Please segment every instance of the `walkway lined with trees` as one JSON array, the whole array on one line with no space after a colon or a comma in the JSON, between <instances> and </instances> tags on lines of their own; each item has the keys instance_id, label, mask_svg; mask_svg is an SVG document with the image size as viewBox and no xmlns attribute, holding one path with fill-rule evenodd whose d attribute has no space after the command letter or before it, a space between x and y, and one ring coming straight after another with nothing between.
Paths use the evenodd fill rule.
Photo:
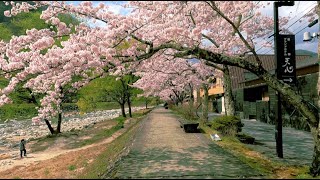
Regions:
<instances>
[{"instance_id":1,"label":"walkway lined with trees","mask_svg":"<svg viewBox=\"0 0 320 180\"><path fill-rule=\"evenodd\" d=\"M9 22L9 17L13 20L20 15L28 15L28 20L33 19L30 13L37 12L41 21L39 28L32 26L22 31L19 35L2 37L5 41L0 41L0 73L6 83L0 84L0 106L11 103L17 100L15 96L18 91L25 93L29 104L33 103L37 108L37 115L32 118L34 124L46 123L51 134L60 134L62 130L64 97L70 96L95 79L111 75L121 81L121 91L112 92L112 89L104 89L120 105L124 116L124 103L131 107L131 100L134 96L132 87L142 89L144 97L156 96L165 101L172 101L177 105L182 102L183 98L189 97L188 101L193 105L193 91L200 88L204 90L204 95L201 101L203 114L200 119L205 123L208 119L208 86L215 81L217 77L223 77L224 85L224 101L227 115L234 115L236 111L230 84L232 78L229 73L229 66L238 67L250 72L277 92L282 101L291 106L305 117L303 121L310 127L314 143L312 162L309 174L320 176L320 122L319 113L320 101L316 95L314 103L305 98L302 93L279 79L268 69L264 65L257 48L271 45L267 37L275 30L274 36L277 41L277 28L272 17L262 13L267 6L273 6L269 1L266 5L252 1L234 2L223 1L185 2L140 2L130 1L122 5L126 9L136 9L125 14L112 12L113 7L103 3L96 4L90 1L85 1L76 5L65 2L52 1L18 2L4 2L5 8L1 8L5 17L1 19ZM311 22L319 16L319 1L317 6L315 6L299 20ZM279 18L279 24L283 33L291 32L289 21L293 13ZM128 75L134 75L141 79L135 81L131 80L125 83L122 78ZM174 140L176 134L173 133L166 141ZM10 29L5 28L3 34L10 35ZM247 54L251 54L255 57L252 61L247 58ZM318 78L317 95L320 91L320 78ZM11 28L24 23L16 21ZM66 17L71 17L72 21L66 22ZM53 121L57 121L57 127L52 126ZM280 48L275 44L275 53ZM69 103L80 102L72 99ZM92 22L100 22L93 26ZM211 66L215 71L207 69ZM92 105L90 99L88 104ZM161 123L158 128L162 127Z\"/></svg>"},{"instance_id":2,"label":"walkway lined with trees","mask_svg":"<svg viewBox=\"0 0 320 180\"><path fill-rule=\"evenodd\" d=\"M171 110L158 107L151 112L141 125L140 130L136 136L130 151L119 163L114 172L111 173L113 178L201 178L262 178L261 174L242 162L237 158L224 150L202 134L200 133L187 133L181 128L177 117L172 114Z\"/></svg>"}]
</instances>

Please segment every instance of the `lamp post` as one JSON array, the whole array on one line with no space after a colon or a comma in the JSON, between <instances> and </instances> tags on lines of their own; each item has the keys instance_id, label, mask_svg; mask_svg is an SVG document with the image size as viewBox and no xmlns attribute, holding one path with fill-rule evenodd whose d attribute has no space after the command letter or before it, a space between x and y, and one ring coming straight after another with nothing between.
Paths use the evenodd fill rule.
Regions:
<instances>
[{"instance_id":1,"label":"lamp post","mask_svg":"<svg viewBox=\"0 0 320 180\"><path fill-rule=\"evenodd\" d=\"M280 79L281 74L280 73L280 68L278 60L280 59L278 52L279 32L278 12L278 8L282 6L292 6L294 5L294 1L277 1L279 2L274 2L274 44L275 50L274 50L276 69L275 71L278 79ZM276 133L275 131L276 146L277 154L279 158L283 158L283 154L282 135L282 120L281 105L281 101L280 94L281 93L277 92L277 97L278 101L276 109L277 112L275 113L276 119Z\"/></svg>"},{"instance_id":2,"label":"lamp post","mask_svg":"<svg viewBox=\"0 0 320 180\"><path fill-rule=\"evenodd\" d=\"M310 41L316 38L319 38L320 34L320 32L314 32L311 36L310 32L305 32L303 36L303 41ZM318 23L318 19L315 20L308 25L309 28Z\"/></svg>"}]
</instances>

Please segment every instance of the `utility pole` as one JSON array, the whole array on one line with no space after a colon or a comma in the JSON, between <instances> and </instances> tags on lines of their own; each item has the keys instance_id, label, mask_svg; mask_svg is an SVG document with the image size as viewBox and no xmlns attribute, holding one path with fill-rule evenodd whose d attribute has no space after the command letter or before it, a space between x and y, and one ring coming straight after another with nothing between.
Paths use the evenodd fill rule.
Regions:
<instances>
[{"instance_id":1,"label":"utility pole","mask_svg":"<svg viewBox=\"0 0 320 180\"><path fill-rule=\"evenodd\" d=\"M278 11L278 8L282 6L292 6L294 5L294 1L277 1L279 2L274 2L274 49L275 47L274 52L276 66L275 72L279 80L281 78L280 67L279 61L280 59L278 51L279 33ZM281 93L277 92L277 99L278 99L275 116L276 116L276 133L275 131L276 146L277 154L279 158L283 158L283 151L282 132L282 120L281 103L281 99L280 94Z\"/></svg>"}]
</instances>

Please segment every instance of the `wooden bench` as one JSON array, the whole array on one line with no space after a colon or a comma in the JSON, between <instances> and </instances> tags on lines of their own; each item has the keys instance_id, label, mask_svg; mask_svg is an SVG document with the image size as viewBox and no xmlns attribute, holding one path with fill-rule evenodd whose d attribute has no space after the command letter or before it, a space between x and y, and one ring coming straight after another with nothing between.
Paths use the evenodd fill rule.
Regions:
<instances>
[{"instance_id":1,"label":"wooden bench","mask_svg":"<svg viewBox=\"0 0 320 180\"><path fill-rule=\"evenodd\" d=\"M199 123L197 122L190 121L182 119L179 119L181 129L182 127L186 133L195 133L199 132L198 127Z\"/></svg>"}]
</instances>

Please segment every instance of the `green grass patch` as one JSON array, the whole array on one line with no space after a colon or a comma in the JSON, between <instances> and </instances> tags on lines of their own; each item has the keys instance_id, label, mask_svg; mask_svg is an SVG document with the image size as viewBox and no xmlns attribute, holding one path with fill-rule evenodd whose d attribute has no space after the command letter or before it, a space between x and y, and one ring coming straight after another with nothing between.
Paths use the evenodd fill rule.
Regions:
<instances>
[{"instance_id":1,"label":"green grass patch","mask_svg":"<svg viewBox=\"0 0 320 180\"><path fill-rule=\"evenodd\" d=\"M8 119L24 120L29 119L37 115L37 110L34 108L37 107L33 104L30 104L22 103L20 104L6 104L1 107L0 108L0 122L3 122Z\"/></svg>"},{"instance_id":2,"label":"green grass patch","mask_svg":"<svg viewBox=\"0 0 320 180\"><path fill-rule=\"evenodd\" d=\"M117 122L117 124L109 129L104 129L96 131L96 132L90 139L86 139L81 141L73 142L75 143L70 144L72 148L80 147L92 144L100 141L106 138L110 137L117 131L124 127L123 125L124 123L125 118L121 117L119 117L112 120Z\"/></svg>"},{"instance_id":3,"label":"green grass patch","mask_svg":"<svg viewBox=\"0 0 320 180\"><path fill-rule=\"evenodd\" d=\"M93 136L92 135L90 139L81 140L83 141L74 142L71 144L70 144L73 148L77 147L81 147L83 146L92 144L100 141L106 138L110 137L117 131L123 128L124 128L124 123L126 119L125 117L120 116L118 117L108 121L110 121L114 122L115 125L109 129L102 129L96 130ZM151 109L147 110L144 110L131 113L133 117L131 118L139 118L145 115L151 111Z\"/></svg>"},{"instance_id":4,"label":"green grass patch","mask_svg":"<svg viewBox=\"0 0 320 180\"><path fill-rule=\"evenodd\" d=\"M76 167L75 165L72 165L68 166L68 168L69 171L73 171L77 168Z\"/></svg>"},{"instance_id":5,"label":"green grass patch","mask_svg":"<svg viewBox=\"0 0 320 180\"><path fill-rule=\"evenodd\" d=\"M50 173L50 171L46 168L44 172L44 173L47 177Z\"/></svg>"},{"instance_id":6,"label":"green grass patch","mask_svg":"<svg viewBox=\"0 0 320 180\"><path fill-rule=\"evenodd\" d=\"M47 148L53 146L58 138L74 138L74 136L78 136L79 130L76 130L72 132L66 132L58 134L55 134L51 135L51 134L46 136L33 139L28 140L31 141L35 141L35 143L30 146L30 150L33 152L42 151L46 150Z\"/></svg>"},{"instance_id":7,"label":"green grass patch","mask_svg":"<svg viewBox=\"0 0 320 180\"><path fill-rule=\"evenodd\" d=\"M48 147L52 146L55 142L56 138L53 138L53 136L49 136L48 134L48 136L37 138L29 141L36 141L36 143L30 146L30 150L33 152L42 151L46 150Z\"/></svg>"},{"instance_id":8,"label":"green grass patch","mask_svg":"<svg viewBox=\"0 0 320 180\"><path fill-rule=\"evenodd\" d=\"M31 141L35 141L35 143L30 146L30 150L33 152L41 151L45 150L49 147L54 145L55 141L59 138L69 139L67 140L71 142L70 143L69 142L66 148L70 149L77 148L92 144L99 142L104 139L112 136L112 134L121 129L124 127L124 123L126 119L125 117L119 116L119 117L109 120L105 121L103 125L99 124L95 125L97 126L114 125L109 129L97 128L93 129L92 127L87 129L77 130L79 129L73 129L68 132L65 132L57 134L51 135L51 134L46 136L28 140ZM150 112L153 109L149 109L147 110L143 110L137 111L132 113L133 117L134 118L138 118L143 116ZM79 138L85 136L90 136L90 138L88 139L82 140L78 140Z\"/></svg>"},{"instance_id":9,"label":"green grass patch","mask_svg":"<svg viewBox=\"0 0 320 180\"><path fill-rule=\"evenodd\" d=\"M86 113L96 111L105 110L120 109L120 105L116 102L93 102L89 105L82 105L82 107L80 102L80 109L77 105L78 108L76 109L79 110L84 113ZM138 106L143 106L145 105L143 101L132 101L131 107ZM68 105L72 107L70 108L75 108L74 105ZM127 104L125 107L127 108ZM66 106L68 107L67 104Z\"/></svg>"},{"instance_id":10,"label":"green grass patch","mask_svg":"<svg viewBox=\"0 0 320 180\"><path fill-rule=\"evenodd\" d=\"M137 119L136 123L130 126L127 131L120 136L109 144L105 151L100 154L92 163L87 169L85 169L83 173L76 178L83 179L94 179L103 178L102 176L106 173L107 169L110 164L110 162L115 160L122 152L124 148L128 146L128 145L131 141L137 129L137 125L144 116L146 114L152 110L147 111L135 113L135 118Z\"/></svg>"}]
</instances>

